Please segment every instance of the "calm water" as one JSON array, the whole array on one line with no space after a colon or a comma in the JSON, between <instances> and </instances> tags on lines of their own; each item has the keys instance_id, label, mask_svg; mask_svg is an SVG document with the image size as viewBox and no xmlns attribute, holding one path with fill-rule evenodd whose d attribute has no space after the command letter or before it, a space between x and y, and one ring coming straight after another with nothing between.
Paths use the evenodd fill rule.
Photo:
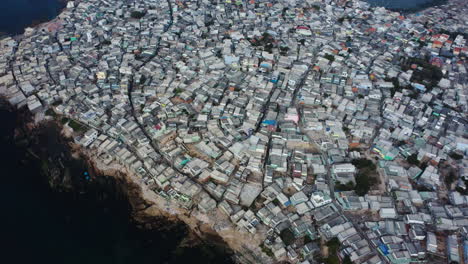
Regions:
<instances>
[{"instance_id":1,"label":"calm water","mask_svg":"<svg viewBox=\"0 0 468 264\"><path fill-rule=\"evenodd\" d=\"M40 174L40 162L27 156L22 148L17 147L13 139L13 131L15 127L15 114L0 109L0 147L0 202L3 210L0 219L0 241L1 263L37 263L64 264L75 263L79 264L162 263L232 263L228 254L221 248L206 244L202 244L192 248L180 246L181 241L186 237L188 232L185 225L159 221L165 226L171 226L167 229L150 231L137 229L131 218L130 206L123 195L119 195L114 185L109 181L84 185L76 192L59 192L50 188L44 176ZM75 166L73 175L80 175L86 168ZM43 142L41 146L49 147L54 146L55 142Z\"/></svg>"},{"instance_id":2,"label":"calm water","mask_svg":"<svg viewBox=\"0 0 468 264\"><path fill-rule=\"evenodd\" d=\"M0 18L0 32L6 33L12 35L20 34L24 32L24 28L36 23L50 20L57 16L61 9L65 7L65 1L53 0L0 0L1 13Z\"/></svg>"},{"instance_id":3,"label":"calm water","mask_svg":"<svg viewBox=\"0 0 468 264\"><path fill-rule=\"evenodd\" d=\"M407 10L418 10L422 8L425 8L445 2L445 0L364 0L374 6L382 6L390 9Z\"/></svg>"}]
</instances>

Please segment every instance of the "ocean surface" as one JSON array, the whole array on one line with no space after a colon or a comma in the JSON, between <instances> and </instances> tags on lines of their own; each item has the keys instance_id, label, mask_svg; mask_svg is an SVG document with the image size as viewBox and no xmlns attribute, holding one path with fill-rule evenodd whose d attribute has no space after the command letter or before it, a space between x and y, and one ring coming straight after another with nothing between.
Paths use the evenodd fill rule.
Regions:
<instances>
[{"instance_id":1,"label":"ocean surface","mask_svg":"<svg viewBox=\"0 0 468 264\"><path fill-rule=\"evenodd\" d=\"M374 6L380 6L385 7L391 9L405 11L415 11L419 10L443 3L446 0L364 0Z\"/></svg>"},{"instance_id":2,"label":"ocean surface","mask_svg":"<svg viewBox=\"0 0 468 264\"><path fill-rule=\"evenodd\" d=\"M51 20L56 17L59 13L66 5L65 0L0 0L0 8L1 12L0 19L0 32L12 35L22 34L24 32L24 28L32 25Z\"/></svg>"}]
</instances>

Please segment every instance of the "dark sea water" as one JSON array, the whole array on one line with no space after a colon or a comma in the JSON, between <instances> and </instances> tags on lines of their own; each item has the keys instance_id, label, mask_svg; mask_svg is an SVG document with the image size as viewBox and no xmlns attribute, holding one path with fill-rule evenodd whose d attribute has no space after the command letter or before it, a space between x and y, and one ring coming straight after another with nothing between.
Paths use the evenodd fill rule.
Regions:
<instances>
[{"instance_id":1,"label":"dark sea water","mask_svg":"<svg viewBox=\"0 0 468 264\"><path fill-rule=\"evenodd\" d=\"M403 11L415 11L430 7L436 5L443 4L441 3L447 2L444 0L364 0L374 6L380 6L385 7L391 9Z\"/></svg>"},{"instance_id":2,"label":"dark sea water","mask_svg":"<svg viewBox=\"0 0 468 264\"><path fill-rule=\"evenodd\" d=\"M139 230L131 219L131 208L125 197L117 192L111 182L102 181L82 186L78 190L69 192L60 192L49 187L46 177L40 173L41 162L26 154L24 148L16 146L13 137L17 117L16 113L0 110L0 170L0 202L1 206L0 227L0 263L20 263L77 264L172 263L232 263L230 256L222 248L203 243L194 247L181 247L180 243L189 233L185 225L162 221L160 225L171 226L163 230ZM79 175L87 169L78 165L73 167L73 175ZM45 147L54 146L55 140L40 143Z\"/></svg>"},{"instance_id":3,"label":"dark sea water","mask_svg":"<svg viewBox=\"0 0 468 264\"><path fill-rule=\"evenodd\" d=\"M56 17L62 8L66 6L65 0L0 0L0 8L1 12L0 17L0 32L6 33L10 35L22 34L24 32L24 28L36 23L48 21Z\"/></svg>"}]
</instances>

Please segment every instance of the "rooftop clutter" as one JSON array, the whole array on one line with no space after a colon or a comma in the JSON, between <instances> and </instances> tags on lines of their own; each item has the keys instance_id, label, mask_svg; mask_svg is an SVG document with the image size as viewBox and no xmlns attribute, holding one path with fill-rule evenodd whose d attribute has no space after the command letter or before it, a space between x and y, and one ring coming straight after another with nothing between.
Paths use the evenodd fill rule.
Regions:
<instances>
[{"instance_id":1,"label":"rooftop clutter","mask_svg":"<svg viewBox=\"0 0 468 264\"><path fill-rule=\"evenodd\" d=\"M214 223L224 223L237 232L245 233L263 245L246 245L262 258L311 263L321 254L319 237L327 241L330 254L322 257L330 261L335 257L359 263L406 263L448 253L449 260L460 262L459 248L467 245L466 230L468 223L466 114L467 110L466 46L466 3L451 2L445 6L406 16L357 1L192 1L152 0L123 2L89 0L68 2L67 8L56 20L26 31L25 37L0 40L0 91L12 104L40 114L50 107L75 130L76 142L96 152L106 164L118 163L137 175L149 189L189 210L200 212Z\"/></svg>"}]
</instances>

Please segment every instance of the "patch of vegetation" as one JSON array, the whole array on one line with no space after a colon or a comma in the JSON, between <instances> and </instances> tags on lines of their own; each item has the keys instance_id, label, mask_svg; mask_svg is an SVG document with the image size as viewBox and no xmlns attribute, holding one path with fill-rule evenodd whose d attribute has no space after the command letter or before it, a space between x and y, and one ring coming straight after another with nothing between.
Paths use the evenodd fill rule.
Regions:
<instances>
[{"instance_id":1,"label":"patch of vegetation","mask_svg":"<svg viewBox=\"0 0 468 264\"><path fill-rule=\"evenodd\" d=\"M396 142L395 145L396 147L400 147L406 144L407 143L403 140L400 140ZM389 129L393 132L394 130L393 126L392 128Z\"/></svg>"},{"instance_id":2,"label":"patch of vegetation","mask_svg":"<svg viewBox=\"0 0 468 264\"><path fill-rule=\"evenodd\" d=\"M368 192L372 186L378 183L377 173L375 164L370 160L362 158L364 159L357 159L352 161L352 164L356 166L359 170L359 171L355 179L356 180L355 191L357 195L362 196L368 193Z\"/></svg>"},{"instance_id":3,"label":"patch of vegetation","mask_svg":"<svg viewBox=\"0 0 468 264\"><path fill-rule=\"evenodd\" d=\"M270 53L272 53L272 50L275 46L275 40L273 36L266 32L261 36L261 37L253 39L250 40L252 46L259 47L263 47L264 50Z\"/></svg>"},{"instance_id":4,"label":"patch of vegetation","mask_svg":"<svg viewBox=\"0 0 468 264\"><path fill-rule=\"evenodd\" d=\"M286 56L288 51L289 51L289 47L285 46L280 46L280 54L284 56Z\"/></svg>"},{"instance_id":5,"label":"patch of vegetation","mask_svg":"<svg viewBox=\"0 0 468 264\"><path fill-rule=\"evenodd\" d=\"M102 41L101 44L104 45L110 45L111 43L111 41L106 39L107 40Z\"/></svg>"},{"instance_id":6,"label":"patch of vegetation","mask_svg":"<svg viewBox=\"0 0 468 264\"><path fill-rule=\"evenodd\" d=\"M280 206L280 203L278 199L276 198L272 201L274 205L279 206Z\"/></svg>"},{"instance_id":7,"label":"patch of vegetation","mask_svg":"<svg viewBox=\"0 0 468 264\"><path fill-rule=\"evenodd\" d=\"M131 17L135 19L139 19L145 16L146 13L144 12L136 11L132 11L130 15Z\"/></svg>"},{"instance_id":8,"label":"patch of vegetation","mask_svg":"<svg viewBox=\"0 0 468 264\"><path fill-rule=\"evenodd\" d=\"M425 170L428 166L428 162L427 161L425 162L420 163L419 169L420 168L421 170Z\"/></svg>"},{"instance_id":9,"label":"patch of vegetation","mask_svg":"<svg viewBox=\"0 0 468 264\"><path fill-rule=\"evenodd\" d=\"M417 99L419 95L419 92L417 91L413 91L412 93L408 94L408 98L409 97L412 99Z\"/></svg>"},{"instance_id":10,"label":"patch of vegetation","mask_svg":"<svg viewBox=\"0 0 468 264\"><path fill-rule=\"evenodd\" d=\"M335 253L334 255L330 255L326 258L322 259L322 262L326 264L340 264L340 262L338 257Z\"/></svg>"},{"instance_id":11,"label":"patch of vegetation","mask_svg":"<svg viewBox=\"0 0 468 264\"><path fill-rule=\"evenodd\" d=\"M339 18L336 20L340 23L343 23L345 19L346 20L350 21L353 19L349 16L344 16Z\"/></svg>"},{"instance_id":12,"label":"patch of vegetation","mask_svg":"<svg viewBox=\"0 0 468 264\"><path fill-rule=\"evenodd\" d=\"M280 236L283 241L284 242L286 246L293 244L295 241L295 237L292 231L288 228L287 228L282 231L281 230Z\"/></svg>"},{"instance_id":13,"label":"patch of vegetation","mask_svg":"<svg viewBox=\"0 0 468 264\"><path fill-rule=\"evenodd\" d=\"M65 124L70 120L68 118L64 117L61 119L61 123L64 124Z\"/></svg>"},{"instance_id":14,"label":"patch of vegetation","mask_svg":"<svg viewBox=\"0 0 468 264\"><path fill-rule=\"evenodd\" d=\"M68 124L73 130L77 132L82 131L86 128L85 127L79 123L73 120L70 120Z\"/></svg>"},{"instance_id":15,"label":"patch of vegetation","mask_svg":"<svg viewBox=\"0 0 468 264\"><path fill-rule=\"evenodd\" d=\"M418 43L420 48L424 47L426 44L427 43L423 41L419 39L418 38L417 43Z\"/></svg>"},{"instance_id":16,"label":"patch of vegetation","mask_svg":"<svg viewBox=\"0 0 468 264\"><path fill-rule=\"evenodd\" d=\"M463 195L468 195L468 187L467 189L468 184L468 180L464 179L465 178L460 178L461 182L462 180L465 185L465 188L460 187L462 186L458 186L454 189L458 192Z\"/></svg>"},{"instance_id":17,"label":"patch of vegetation","mask_svg":"<svg viewBox=\"0 0 468 264\"><path fill-rule=\"evenodd\" d=\"M205 21L205 25L206 27L210 27L210 26L214 25L214 21L215 20L211 19L207 21Z\"/></svg>"},{"instance_id":18,"label":"patch of vegetation","mask_svg":"<svg viewBox=\"0 0 468 264\"><path fill-rule=\"evenodd\" d=\"M400 92L402 91L402 88L399 83L398 78L394 77L392 78L385 78L384 80L388 82L392 82L393 86L394 87L390 89L391 95L392 98L394 95L397 91Z\"/></svg>"},{"instance_id":19,"label":"patch of vegetation","mask_svg":"<svg viewBox=\"0 0 468 264\"><path fill-rule=\"evenodd\" d=\"M335 189L338 191L351 191L355 189L355 187L354 183L350 181L351 182L349 182L345 184L343 184L339 182L335 184Z\"/></svg>"},{"instance_id":20,"label":"patch of vegetation","mask_svg":"<svg viewBox=\"0 0 468 264\"><path fill-rule=\"evenodd\" d=\"M141 83L139 84L144 84L147 80L147 76L143 75L142 75L139 82Z\"/></svg>"},{"instance_id":21,"label":"patch of vegetation","mask_svg":"<svg viewBox=\"0 0 468 264\"><path fill-rule=\"evenodd\" d=\"M332 239L327 242L326 245L329 249L329 253L333 254L337 252L339 248L340 244L339 240L336 237Z\"/></svg>"},{"instance_id":22,"label":"patch of vegetation","mask_svg":"<svg viewBox=\"0 0 468 264\"><path fill-rule=\"evenodd\" d=\"M467 194L467 190L462 188L458 186L455 188L455 191L459 192L460 194L465 195Z\"/></svg>"},{"instance_id":23,"label":"patch of vegetation","mask_svg":"<svg viewBox=\"0 0 468 264\"><path fill-rule=\"evenodd\" d=\"M450 189L450 186L454 183L457 178L457 176L455 172L454 171L450 171L450 172L445 178L445 182L447 186L448 189Z\"/></svg>"},{"instance_id":24,"label":"patch of vegetation","mask_svg":"<svg viewBox=\"0 0 468 264\"><path fill-rule=\"evenodd\" d=\"M332 239L326 243L326 245L328 248L328 257L321 260L321 262L328 264L339 264L340 262L337 253L340 246L340 243L338 239L336 238L334 238Z\"/></svg>"},{"instance_id":25,"label":"patch of vegetation","mask_svg":"<svg viewBox=\"0 0 468 264\"><path fill-rule=\"evenodd\" d=\"M373 170L377 169L376 168L375 164L370 160L363 158L359 159L354 159L352 162L353 165L357 167L356 168L360 169L364 169L369 168Z\"/></svg>"},{"instance_id":26,"label":"patch of vegetation","mask_svg":"<svg viewBox=\"0 0 468 264\"><path fill-rule=\"evenodd\" d=\"M335 58L334 56L330 54L327 54L323 57L325 58L332 62L336 59Z\"/></svg>"},{"instance_id":27,"label":"patch of vegetation","mask_svg":"<svg viewBox=\"0 0 468 264\"><path fill-rule=\"evenodd\" d=\"M46 115L51 116L55 118L57 115L50 107L45 113Z\"/></svg>"},{"instance_id":28,"label":"patch of vegetation","mask_svg":"<svg viewBox=\"0 0 468 264\"><path fill-rule=\"evenodd\" d=\"M59 100L55 101L53 104L52 102L52 106L57 106L61 104L62 104L62 100Z\"/></svg>"},{"instance_id":29,"label":"patch of vegetation","mask_svg":"<svg viewBox=\"0 0 468 264\"><path fill-rule=\"evenodd\" d=\"M450 157L455 160L459 160L463 159L464 156L455 152L453 152L449 154Z\"/></svg>"},{"instance_id":30,"label":"patch of vegetation","mask_svg":"<svg viewBox=\"0 0 468 264\"><path fill-rule=\"evenodd\" d=\"M343 260L342 263L343 264L353 264L353 262L351 260L349 255L346 255Z\"/></svg>"},{"instance_id":31,"label":"patch of vegetation","mask_svg":"<svg viewBox=\"0 0 468 264\"><path fill-rule=\"evenodd\" d=\"M267 247L263 244L261 244L260 247L263 253L264 252L267 256L271 257L275 256L274 255L271 249Z\"/></svg>"},{"instance_id":32,"label":"patch of vegetation","mask_svg":"<svg viewBox=\"0 0 468 264\"><path fill-rule=\"evenodd\" d=\"M356 177L356 182L355 191L357 195L362 196L366 195L372 186L378 183L378 181L376 177L371 175L372 174L366 171L367 172L360 172Z\"/></svg>"},{"instance_id":33,"label":"patch of vegetation","mask_svg":"<svg viewBox=\"0 0 468 264\"><path fill-rule=\"evenodd\" d=\"M177 95L183 92L184 90L181 88L176 88L174 91L175 94Z\"/></svg>"},{"instance_id":34,"label":"patch of vegetation","mask_svg":"<svg viewBox=\"0 0 468 264\"><path fill-rule=\"evenodd\" d=\"M417 187L417 191L420 192L428 192L433 191L432 189L426 186L418 185Z\"/></svg>"},{"instance_id":35,"label":"patch of vegetation","mask_svg":"<svg viewBox=\"0 0 468 264\"><path fill-rule=\"evenodd\" d=\"M440 68L429 63L428 58L424 59L411 57L407 58L401 68L405 71L409 70L413 64L417 66L417 68L413 70L413 74L410 80L412 82L420 83L426 86L426 90L430 90L437 85L442 78L443 74Z\"/></svg>"},{"instance_id":36,"label":"patch of vegetation","mask_svg":"<svg viewBox=\"0 0 468 264\"><path fill-rule=\"evenodd\" d=\"M407 162L413 165L419 166L419 160L417 158L417 154L413 153L415 154L410 155L407 159Z\"/></svg>"}]
</instances>

